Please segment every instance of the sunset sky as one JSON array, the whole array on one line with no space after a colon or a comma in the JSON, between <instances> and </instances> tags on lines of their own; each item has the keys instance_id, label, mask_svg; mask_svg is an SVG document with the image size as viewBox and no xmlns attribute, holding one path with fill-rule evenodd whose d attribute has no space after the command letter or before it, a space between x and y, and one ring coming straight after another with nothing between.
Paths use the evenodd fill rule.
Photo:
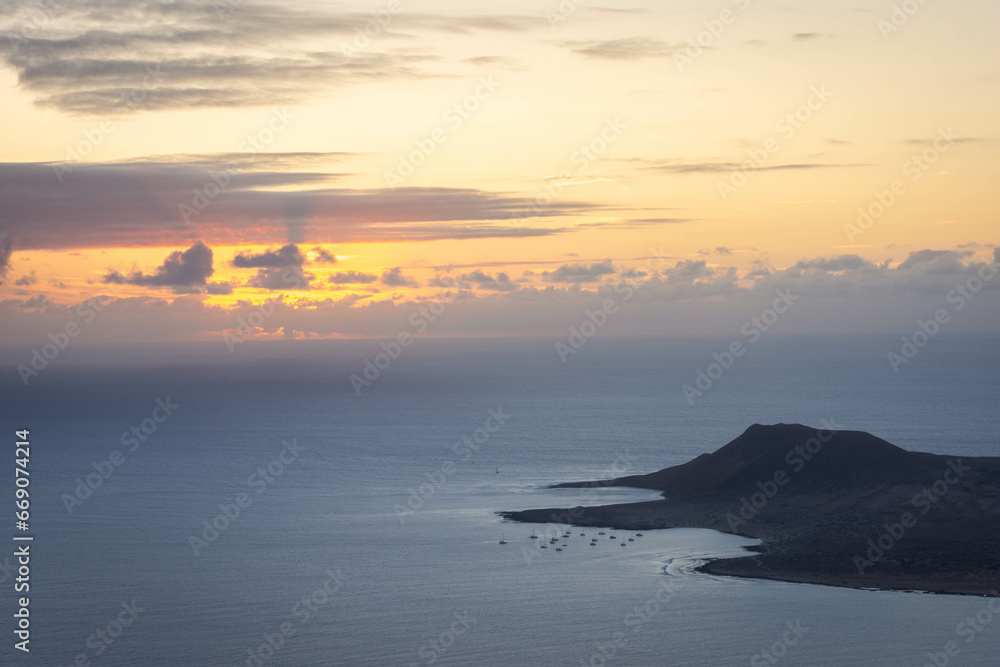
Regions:
<instances>
[{"instance_id":1,"label":"sunset sky","mask_svg":"<svg viewBox=\"0 0 1000 667\"><path fill-rule=\"evenodd\" d=\"M265 303L269 314L253 338L395 337L423 304L445 302L447 313L423 335L562 335L625 282L635 293L607 330L622 334L736 334L741 322L769 305L780 287L802 297L780 325L786 333L908 333L946 303L947 294L999 261L997 158L1000 151L1000 4L990 0L913 3L911 16L888 0L586 2L313 2L56 0L38 3L4 1L0 29L0 281L0 342L34 344L79 316L81 302L101 296L102 311L80 336L90 341L212 340ZM1000 331L997 277L949 325L953 331Z\"/></svg>"}]
</instances>

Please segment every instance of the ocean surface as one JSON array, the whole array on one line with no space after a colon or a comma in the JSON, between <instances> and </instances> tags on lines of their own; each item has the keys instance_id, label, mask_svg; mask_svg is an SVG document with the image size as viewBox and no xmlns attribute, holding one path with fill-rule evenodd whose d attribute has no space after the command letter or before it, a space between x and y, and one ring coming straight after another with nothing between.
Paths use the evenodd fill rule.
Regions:
<instances>
[{"instance_id":1,"label":"ocean surface","mask_svg":"<svg viewBox=\"0 0 1000 667\"><path fill-rule=\"evenodd\" d=\"M738 554L753 541L703 530L650 530L641 537L610 531L592 548L593 529L571 529L572 536L540 550L562 527L505 523L497 511L653 499L656 493L623 489L546 489L548 484L654 471L719 448L754 423L798 422L868 431L906 449L970 456L1000 454L1000 348L997 337L936 339L895 374L885 356L900 343L894 338L767 338L757 343L690 403L682 390L729 340L593 338L563 364L549 339L417 340L395 359L379 358L379 341L245 343L231 354L222 342L125 348L71 346L25 387L15 367L30 360L31 349L4 348L0 396L9 459L13 459L14 430L31 429L31 654L13 649L13 541L0 554L4 627L0 664L53 666L608 665L926 665L953 640L959 650L948 665L998 665L1000 616L988 611L986 598L870 591L715 577L692 573L701 559ZM363 374L366 358L386 367L358 395L348 377ZM4 507L13 505L13 460L6 460L0 494ZM975 633L960 624L980 614Z\"/></svg>"}]
</instances>

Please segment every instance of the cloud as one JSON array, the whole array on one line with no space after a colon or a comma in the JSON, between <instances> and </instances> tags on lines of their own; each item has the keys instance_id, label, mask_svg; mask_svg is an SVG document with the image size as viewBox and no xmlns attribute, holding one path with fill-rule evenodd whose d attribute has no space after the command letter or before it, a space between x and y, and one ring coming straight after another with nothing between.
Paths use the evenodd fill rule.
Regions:
<instances>
[{"instance_id":1,"label":"cloud","mask_svg":"<svg viewBox=\"0 0 1000 667\"><path fill-rule=\"evenodd\" d=\"M698 254L703 255L707 255L716 254L720 255L729 256L733 254L733 252L729 247L720 246L713 249L705 249L701 250Z\"/></svg>"},{"instance_id":2,"label":"cloud","mask_svg":"<svg viewBox=\"0 0 1000 667\"><path fill-rule=\"evenodd\" d=\"M384 272L381 277L381 281L384 285L392 287L414 287L419 286L417 282L404 275L400 267L396 267Z\"/></svg>"},{"instance_id":3,"label":"cloud","mask_svg":"<svg viewBox=\"0 0 1000 667\"><path fill-rule=\"evenodd\" d=\"M152 274L144 274L137 270L127 276L112 270L103 279L103 283L128 284L153 287L190 287L206 285L208 279L213 273L213 254L211 249L200 241L184 251L175 251L168 256L160 267Z\"/></svg>"},{"instance_id":4,"label":"cloud","mask_svg":"<svg viewBox=\"0 0 1000 667\"><path fill-rule=\"evenodd\" d=\"M232 266L240 268L281 268L294 266L299 267L304 264L305 259L296 244L290 244L277 249L271 249L259 254L244 252L239 253L232 259Z\"/></svg>"},{"instance_id":5,"label":"cloud","mask_svg":"<svg viewBox=\"0 0 1000 667\"><path fill-rule=\"evenodd\" d=\"M230 163L228 155L146 159L108 163L0 163L0 211L4 212L3 230L23 249L128 246L161 246L200 239L212 245L265 245L280 239L299 243L320 242L333 238L343 243L544 236L568 232L572 228L517 225L531 207L529 198L468 188L440 188L352 189L331 187L337 175L318 171L288 171L288 156L259 153L255 163ZM536 219L577 216L606 209L600 204L561 200L531 213ZM206 205L194 208L192 191L201 190L221 172L229 173L230 183Z\"/></svg>"},{"instance_id":6,"label":"cloud","mask_svg":"<svg viewBox=\"0 0 1000 667\"><path fill-rule=\"evenodd\" d=\"M638 36L609 40L579 40L562 42L560 45L588 58L611 60L636 60L644 58L670 56L677 52L680 47L656 38Z\"/></svg>"},{"instance_id":7,"label":"cloud","mask_svg":"<svg viewBox=\"0 0 1000 667\"><path fill-rule=\"evenodd\" d=\"M37 278L33 270L30 275L26 275L19 278L15 281L15 285L25 287L29 286L37 282Z\"/></svg>"},{"instance_id":8,"label":"cloud","mask_svg":"<svg viewBox=\"0 0 1000 667\"><path fill-rule=\"evenodd\" d=\"M851 254L849 255L843 255L831 258L817 258L798 262L787 271L791 272L813 271L824 272L858 271L856 270L875 268L875 264L856 255Z\"/></svg>"},{"instance_id":9,"label":"cloud","mask_svg":"<svg viewBox=\"0 0 1000 667\"><path fill-rule=\"evenodd\" d=\"M773 269L759 262L738 281L732 267L701 266L690 261L659 272L634 263L621 273L636 272L629 317L608 324L607 334L730 336L750 314L772 301L778 288L800 297L788 318L781 323L782 334L891 333L893 341L941 308L953 307L947 295L977 279L983 284L972 302L948 326L949 333L997 331L1000 324L1000 273L988 266L990 260L1000 263L1000 250L992 249L954 264L952 273L937 273L939 258L904 270L887 263L875 265L841 257L806 257L792 264L804 268ZM449 316L434 325L437 335L565 335L566 322L578 321L580 314L605 298L621 300L614 279L587 285L547 284L542 287L524 286L513 292L461 288L449 302ZM249 314L252 304L246 301L235 307L215 305L201 295L172 298L146 296L112 299L87 334L95 340L118 341L193 340L236 327L237 316ZM420 296L371 301L364 294L338 300L314 293L305 293L287 301L280 296L269 300L275 312L261 327L261 335L292 331L308 336L392 336L408 314L433 301ZM33 344L72 318L76 304L56 304L42 297L0 300L0 340ZM705 277L681 280L665 275L671 271L688 276L701 274ZM885 354L874 347L875 362Z\"/></svg>"},{"instance_id":10,"label":"cloud","mask_svg":"<svg viewBox=\"0 0 1000 667\"><path fill-rule=\"evenodd\" d=\"M206 287L206 293L212 295L228 295L233 293L234 289L230 283L224 282L216 282L212 283L208 283Z\"/></svg>"},{"instance_id":11,"label":"cloud","mask_svg":"<svg viewBox=\"0 0 1000 667\"><path fill-rule=\"evenodd\" d=\"M801 32L793 34L793 39L800 42L805 41L812 41L820 39L831 38L835 37L835 35L830 33L816 32Z\"/></svg>"},{"instance_id":12,"label":"cloud","mask_svg":"<svg viewBox=\"0 0 1000 667\"><path fill-rule=\"evenodd\" d=\"M672 224L678 224L691 222L695 219L687 218L639 218L635 219L626 219L614 221L604 221L578 224L576 227L581 228L594 228L611 227L619 229L633 229Z\"/></svg>"},{"instance_id":13,"label":"cloud","mask_svg":"<svg viewBox=\"0 0 1000 667\"><path fill-rule=\"evenodd\" d=\"M378 276L374 274L367 274L362 272L352 271L345 271L329 276L329 282L335 284L369 284L378 280Z\"/></svg>"},{"instance_id":14,"label":"cloud","mask_svg":"<svg viewBox=\"0 0 1000 667\"><path fill-rule=\"evenodd\" d=\"M326 264L337 264L337 257L323 248L316 246L310 252L311 261L315 263Z\"/></svg>"},{"instance_id":15,"label":"cloud","mask_svg":"<svg viewBox=\"0 0 1000 667\"><path fill-rule=\"evenodd\" d=\"M747 163L742 163L714 160L691 162L686 162L674 160L639 160L640 163L644 162L643 168L674 174L707 173L726 173L748 169ZM857 164L833 164L812 162L810 163L792 163L749 167L753 171L789 171L849 167L866 166Z\"/></svg>"},{"instance_id":16,"label":"cloud","mask_svg":"<svg viewBox=\"0 0 1000 667\"><path fill-rule=\"evenodd\" d=\"M506 16L440 15L407 11L394 16L389 27L375 36L371 48L357 48L354 33L373 21L371 13L299 3L293 5L266 0L259 2L199 2L156 0L140 3L117 0L78 0L58 5L58 13L40 9L29 3L8 3L6 20L0 20L0 59L17 74L20 87L35 95L36 103L74 114L101 115L153 110L210 107L228 108L301 103L361 83L439 75L425 68L437 58L420 52L420 44L433 51L432 37L405 51L390 49L393 43L416 32L471 34L481 31L525 31L532 24L528 17Z\"/></svg>"},{"instance_id":17,"label":"cloud","mask_svg":"<svg viewBox=\"0 0 1000 667\"><path fill-rule=\"evenodd\" d=\"M511 281L507 273L500 272L493 276L478 269L473 272L461 275L459 279L473 284L480 289L492 291L515 291L520 288L517 284Z\"/></svg>"},{"instance_id":18,"label":"cloud","mask_svg":"<svg viewBox=\"0 0 1000 667\"><path fill-rule=\"evenodd\" d=\"M12 239L5 233L0 233L0 284L3 284L3 280L10 269L10 260L13 250Z\"/></svg>"},{"instance_id":19,"label":"cloud","mask_svg":"<svg viewBox=\"0 0 1000 667\"><path fill-rule=\"evenodd\" d=\"M497 68L501 68L509 70L522 70L523 68L517 60L503 56L479 56L465 59L465 62L478 66Z\"/></svg>"},{"instance_id":20,"label":"cloud","mask_svg":"<svg viewBox=\"0 0 1000 667\"><path fill-rule=\"evenodd\" d=\"M952 271L961 264L960 259L975 254L971 251L938 251L927 249L913 252L897 268L901 270L908 270L919 269L924 271L931 270L938 273Z\"/></svg>"},{"instance_id":21,"label":"cloud","mask_svg":"<svg viewBox=\"0 0 1000 667\"><path fill-rule=\"evenodd\" d=\"M276 291L307 290L313 290L312 281L315 277L314 274L304 271L301 266L288 266L284 267L260 268L256 275L247 280L246 286Z\"/></svg>"},{"instance_id":22,"label":"cloud","mask_svg":"<svg viewBox=\"0 0 1000 667\"><path fill-rule=\"evenodd\" d=\"M541 274L548 281L573 283L598 281L603 276L614 274L615 269L610 259L605 261L588 265L580 263L566 264L553 271L546 271Z\"/></svg>"}]
</instances>

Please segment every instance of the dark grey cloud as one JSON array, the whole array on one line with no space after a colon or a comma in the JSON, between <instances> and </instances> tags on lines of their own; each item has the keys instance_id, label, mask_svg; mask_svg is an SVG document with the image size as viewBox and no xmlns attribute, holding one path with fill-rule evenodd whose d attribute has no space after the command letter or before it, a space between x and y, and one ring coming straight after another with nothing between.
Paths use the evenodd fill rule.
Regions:
<instances>
[{"instance_id":1,"label":"dark grey cloud","mask_svg":"<svg viewBox=\"0 0 1000 667\"><path fill-rule=\"evenodd\" d=\"M466 188L351 189L331 187L337 176L323 171L288 171L290 157L260 153L253 164L230 163L227 156L197 156L186 159L147 159L108 163L0 163L0 209L4 215L0 227L20 249L145 245L160 246L175 244L179 237L191 242L201 239L212 245L265 245L280 240L295 242L365 242L544 236L567 232L570 228L519 225L521 214L530 204L527 198ZM537 220L553 216L573 216L604 210L604 205L567 200L552 203L534 215ZM323 157L308 157L309 164L321 163Z\"/></svg>"},{"instance_id":2,"label":"dark grey cloud","mask_svg":"<svg viewBox=\"0 0 1000 667\"><path fill-rule=\"evenodd\" d=\"M25 287L29 286L37 282L37 278L33 270L29 275L22 276L16 280L14 284L18 286Z\"/></svg>"},{"instance_id":3,"label":"dark grey cloud","mask_svg":"<svg viewBox=\"0 0 1000 667\"><path fill-rule=\"evenodd\" d=\"M313 290L312 280L315 278L314 274L304 271L301 266L286 266L280 267L259 268L257 274L246 281L246 286L276 291L303 290Z\"/></svg>"},{"instance_id":4,"label":"dark grey cloud","mask_svg":"<svg viewBox=\"0 0 1000 667\"><path fill-rule=\"evenodd\" d=\"M444 15L406 11L393 16L391 24L365 44L358 44L355 32L373 21L372 14L321 5L291 5L275 2L205 2L154 0L137 4L118 0L78 0L45 4L6 2L0 25L0 61L17 73L20 86L35 95L37 103L71 113L102 116L139 110L275 105L301 102L357 83L437 75L425 66L437 59L416 49L390 50L394 43L415 33L473 34L479 31L526 31L533 23L528 17L506 16ZM427 52L434 48L428 39Z\"/></svg>"},{"instance_id":5,"label":"dark grey cloud","mask_svg":"<svg viewBox=\"0 0 1000 667\"><path fill-rule=\"evenodd\" d=\"M961 264L961 258L972 256L973 251L938 251L926 249L913 252L897 267L901 270L921 269L925 271L930 270L938 273L951 271Z\"/></svg>"},{"instance_id":6,"label":"dark grey cloud","mask_svg":"<svg viewBox=\"0 0 1000 667\"><path fill-rule=\"evenodd\" d=\"M333 284L343 285L344 284L369 284L378 280L378 276L374 274L368 274L356 271L342 271L329 277L329 282Z\"/></svg>"},{"instance_id":7,"label":"dark grey cloud","mask_svg":"<svg viewBox=\"0 0 1000 667\"><path fill-rule=\"evenodd\" d=\"M514 291L520 288L516 283L512 282L508 274L504 272L500 272L493 276L478 269L473 272L461 275L460 280L474 284L477 288L492 291Z\"/></svg>"},{"instance_id":8,"label":"dark grey cloud","mask_svg":"<svg viewBox=\"0 0 1000 667\"><path fill-rule=\"evenodd\" d=\"M3 284L3 280L10 269L10 260L13 250L12 240L7 233L0 233L0 284Z\"/></svg>"},{"instance_id":9,"label":"dark grey cloud","mask_svg":"<svg viewBox=\"0 0 1000 667\"><path fill-rule=\"evenodd\" d=\"M300 267L305 263L305 258L296 244L289 244L281 248L271 249L258 254L254 254L247 252L240 252L232 259L232 266L239 268L269 268Z\"/></svg>"},{"instance_id":10,"label":"dark grey cloud","mask_svg":"<svg viewBox=\"0 0 1000 667\"><path fill-rule=\"evenodd\" d=\"M679 51L683 46L670 43L656 38L641 36L607 40L577 40L561 42L560 45L576 53L589 58L621 61L630 60L636 60L644 58L669 56Z\"/></svg>"},{"instance_id":11,"label":"dark grey cloud","mask_svg":"<svg viewBox=\"0 0 1000 667\"><path fill-rule=\"evenodd\" d=\"M224 282L215 282L206 284L206 293L212 295L228 295L233 293L234 289L230 283Z\"/></svg>"},{"instance_id":12,"label":"dark grey cloud","mask_svg":"<svg viewBox=\"0 0 1000 667\"><path fill-rule=\"evenodd\" d=\"M323 264L337 264L337 260L336 256L325 249L317 246L310 250L314 257L312 262Z\"/></svg>"},{"instance_id":13,"label":"dark grey cloud","mask_svg":"<svg viewBox=\"0 0 1000 667\"><path fill-rule=\"evenodd\" d=\"M541 274L545 280L552 282L577 283L584 282L594 282L605 276L615 274L615 268L610 260L588 265L580 263L566 264L553 271L546 271Z\"/></svg>"},{"instance_id":14,"label":"dark grey cloud","mask_svg":"<svg viewBox=\"0 0 1000 667\"><path fill-rule=\"evenodd\" d=\"M681 260L672 268L665 271L666 275L672 280L689 281L700 278L704 278L713 276L715 272L708 268L706 260Z\"/></svg>"},{"instance_id":15,"label":"dark grey cloud","mask_svg":"<svg viewBox=\"0 0 1000 667\"><path fill-rule=\"evenodd\" d=\"M171 287L175 288L203 286L214 272L212 250L200 241L184 251L176 251L170 254L160 266L151 274L145 274L140 271L134 271L128 275L124 275L117 271L111 271L102 279L105 283L138 285L152 287Z\"/></svg>"},{"instance_id":16,"label":"dark grey cloud","mask_svg":"<svg viewBox=\"0 0 1000 667\"><path fill-rule=\"evenodd\" d=\"M396 267L383 272L381 277L381 281L384 285L392 287L415 287L419 283L404 275L400 267Z\"/></svg>"}]
</instances>

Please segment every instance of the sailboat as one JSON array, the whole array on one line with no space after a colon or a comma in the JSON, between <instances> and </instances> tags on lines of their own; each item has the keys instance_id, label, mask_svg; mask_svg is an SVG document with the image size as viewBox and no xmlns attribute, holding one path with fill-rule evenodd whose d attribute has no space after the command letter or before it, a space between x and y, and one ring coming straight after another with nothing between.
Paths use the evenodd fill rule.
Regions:
<instances>
[{"instance_id":1,"label":"sailboat","mask_svg":"<svg viewBox=\"0 0 1000 667\"><path fill-rule=\"evenodd\" d=\"M531 536L530 535L530 539L538 539L538 537L535 533L535 531L533 528L533 532Z\"/></svg>"},{"instance_id":2,"label":"sailboat","mask_svg":"<svg viewBox=\"0 0 1000 667\"><path fill-rule=\"evenodd\" d=\"M505 535L506 534L502 533L502 538L499 542L500 545L506 545L507 543L506 538L505 540Z\"/></svg>"}]
</instances>

